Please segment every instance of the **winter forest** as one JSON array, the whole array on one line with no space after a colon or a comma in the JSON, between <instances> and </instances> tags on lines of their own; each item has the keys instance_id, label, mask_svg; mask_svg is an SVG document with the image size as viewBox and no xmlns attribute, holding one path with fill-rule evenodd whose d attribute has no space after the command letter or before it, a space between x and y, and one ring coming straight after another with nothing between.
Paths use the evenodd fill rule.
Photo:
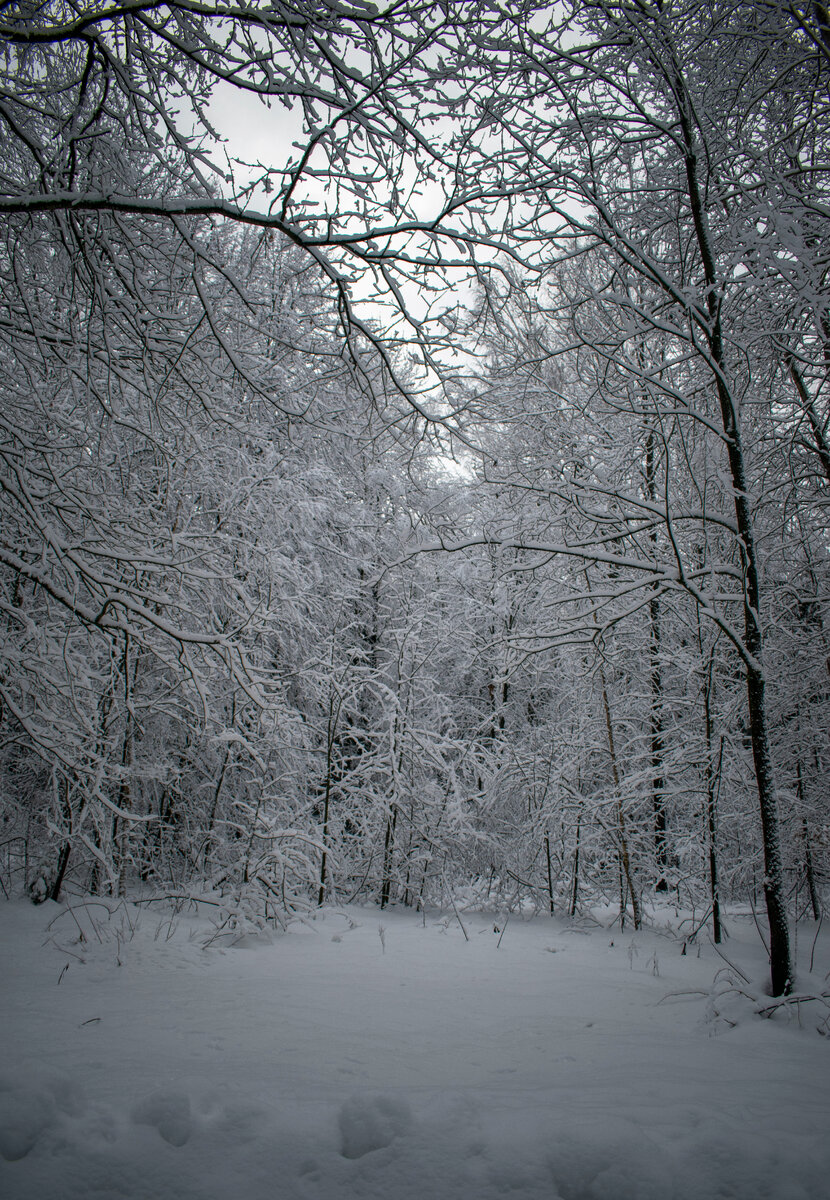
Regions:
<instances>
[{"instance_id":1,"label":"winter forest","mask_svg":"<svg viewBox=\"0 0 830 1200\"><path fill-rule=\"evenodd\" d=\"M708 910L715 941L722 902L750 896L770 921L773 992L790 987L787 913L819 912L828 851L828 550L830 295L828 247L830 26L825 10L778 3L600 3L583 4L202 5L172 3L5 5L2 17L2 669L3 880L57 900L65 886L112 896L207 889L226 898L233 921L276 921L328 898L410 905L444 902L457 886L558 912L602 896L638 927L645 897L667 891ZM290 130L274 160L240 161L214 131L211 105L236 90Z\"/></svg>"},{"instance_id":2,"label":"winter forest","mask_svg":"<svg viewBox=\"0 0 830 1200\"><path fill-rule=\"evenodd\" d=\"M2 16L2 669L3 880L57 900L65 887L118 896L146 889L225 896L232 921L275 921L329 898L415 906L442 903L457 886L559 912L603 896L636 928L647 896L670 891L706 910L717 941L720 904L750 895L770 921L773 992L790 987L789 914L819 907L828 854L828 638L830 31L826 11L778 3L600 3L567 6L409 3L393 5L6 4ZM282 157L240 162L214 132L210 106L235 88L293 130Z\"/></svg>"},{"instance_id":3,"label":"winter forest","mask_svg":"<svg viewBox=\"0 0 830 1200\"><path fill-rule=\"evenodd\" d=\"M819 922L830 869L830 223L830 14L801 0L399 0L249 0L7 0L0 10L0 629L0 885L6 897L208 904L221 933L281 930L329 905L415 913L463 908L574 919L601 908L618 936L631 937L661 904L692 913L689 926L720 948L725 911L743 905L765 938L767 990L783 1004L797 986L793 930Z\"/></svg>"}]
</instances>

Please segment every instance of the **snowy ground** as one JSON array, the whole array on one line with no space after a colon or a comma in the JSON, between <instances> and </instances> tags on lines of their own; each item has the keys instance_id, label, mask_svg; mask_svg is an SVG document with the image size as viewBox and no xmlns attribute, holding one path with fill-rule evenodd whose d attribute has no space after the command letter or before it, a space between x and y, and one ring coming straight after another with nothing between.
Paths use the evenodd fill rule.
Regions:
<instances>
[{"instance_id":1,"label":"snowy ground","mask_svg":"<svg viewBox=\"0 0 830 1200\"><path fill-rule=\"evenodd\" d=\"M727 990L729 970L706 941L687 947L665 930L636 934L595 926L580 931L562 920L511 918L499 941L492 915L462 913L469 941L456 918L355 908L326 912L284 934L205 948L208 918L183 915L173 926L157 907L75 907L74 914L56 905L0 904L0 1195L6 1200L350 1200L715 1200L825 1200L830 1197L830 1039L815 1030L829 1010L812 1002L765 1020L754 1014L752 1000ZM734 917L725 950L763 1000L763 949L751 919ZM822 935L809 976L812 927L800 929L801 990L821 990L830 964L830 940Z\"/></svg>"}]
</instances>

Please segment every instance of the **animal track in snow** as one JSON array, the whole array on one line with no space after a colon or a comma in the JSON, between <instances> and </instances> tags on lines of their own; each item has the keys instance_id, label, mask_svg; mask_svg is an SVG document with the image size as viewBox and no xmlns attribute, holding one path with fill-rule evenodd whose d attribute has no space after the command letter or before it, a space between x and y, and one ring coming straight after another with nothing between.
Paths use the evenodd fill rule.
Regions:
<instances>
[{"instance_id":1,"label":"animal track in snow","mask_svg":"<svg viewBox=\"0 0 830 1200\"><path fill-rule=\"evenodd\" d=\"M192 1133L193 1128L190 1098L184 1093L173 1091L157 1091L144 1098L134 1106L131 1113L132 1119L136 1124L148 1125L156 1128L162 1138L174 1147L180 1147L186 1144Z\"/></svg>"},{"instance_id":2,"label":"animal track in snow","mask_svg":"<svg viewBox=\"0 0 830 1200\"><path fill-rule=\"evenodd\" d=\"M338 1120L342 1141L342 1156L351 1159L356 1159L374 1151L389 1146L394 1139L407 1133L413 1125L412 1113L407 1103L393 1096L378 1094L366 1096L354 1095L341 1106Z\"/></svg>"}]
</instances>

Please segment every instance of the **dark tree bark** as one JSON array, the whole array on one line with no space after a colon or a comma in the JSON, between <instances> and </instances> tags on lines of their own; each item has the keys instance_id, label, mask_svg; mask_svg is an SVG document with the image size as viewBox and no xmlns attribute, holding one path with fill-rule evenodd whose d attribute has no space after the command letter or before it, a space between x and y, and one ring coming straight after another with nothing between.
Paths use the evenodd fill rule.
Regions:
<instances>
[{"instance_id":1,"label":"dark tree bark","mask_svg":"<svg viewBox=\"0 0 830 1200\"><path fill-rule=\"evenodd\" d=\"M766 684L763 661L760 574L743 444L736 405L730 386L730 372L724 348L721 302L723 282L719 279L709 233L700 182L691 105L682 74L672 58L670 81L677 98L688 197L704 278L709 322L705 334L717 393L733 492L737 534L744 580L743 609L747 705L762 832L765 871L763 884L769 927L772 995L787 994L793 987L793 967L785 902L777 795L771 755L766 702Z\"/></svg>"}]
</instances>

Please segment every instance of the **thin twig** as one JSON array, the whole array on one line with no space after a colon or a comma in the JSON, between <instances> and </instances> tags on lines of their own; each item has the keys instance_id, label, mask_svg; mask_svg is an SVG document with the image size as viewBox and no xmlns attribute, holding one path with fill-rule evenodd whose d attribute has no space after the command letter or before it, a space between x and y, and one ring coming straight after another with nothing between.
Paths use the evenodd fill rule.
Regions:
<instances>
[{"instance_id":1,"label":"thin twig","mask_svg":"<svg viewBox=\"0 0 830 1200\"><path fill-rule=\"evenodd\" d=\"M678 991L665 994L661 999L656 1002L657 1006L665 1001L672 998L680 998L688 996L701 996L706 997L710 995L708 991L697 989L689 989L691 990Z\"/></svg>"},{"instance_id":2,"label":"thin twig","mask_svg":"<svg viewBox=\"0 0 830 1200\"><path fill-rule=\"evenodd\" d=\"M464 935L465 941L469 942L469 936L458 911L451 890L450 893L450 899L456 917Z\"/></svg>"},{"instance_id":3,"label":"thin twig","mask_svg":"<svg viewBox=\"0 0 830 1200\"><path fill-rule=\"evenodd\" d=\"M756 927L763 944L768 957L770 956L770 950L767 941L761 928L758 920L754 905L750 898L750 906Z\"/></svg>"},{"instance_id":4,"label":"thin twig","mask_svg":"<svg viewBox=\"0 0 830 1200\"><path fill-rule=\"evenodd\" d=\"M809 969L812 974L814 961L814 954L819 934L823 920L823 911L820 915L812 945Z\"/></svg>"},{"instance_id":5,"label":"thin twig","mask_svg":"<svg viewBox=\"0 0 830 1200\"><path fill-rule=\"evenodd\" d=\"M738 968L731 961L713 941L710 936L709 941L711 946L729 967L750 987L750 981L746 975Z\"/></svg>"},{"instance_id":6,"label":"thin twig","mask_svg":"<svg viewBox=\"0 0 830 1200\"><path fill-rule=\"evenodd\" d=\"M184 901L194 904L203 904L220 908L224 906L221 903L199 897L174 895L164 895L162 896L136 899L131 903L138 904L148 904L169 901Z\"/></svg>"},{"instance_id":7,"label":"thin twig","mask_svg":"<svg viewBox=\"0 0 830 1200\"><path fill-rule=\"evenodd\" d=\"M794 1004L797 1005L814 1001L822 1001L827 1007L830 1000L830 993L821 993L823 994L803 995L798 995L783 997L757 1010L758 1015L765 1016L770 1015L782 1007Z\"/></svg>"}]
</instances>

